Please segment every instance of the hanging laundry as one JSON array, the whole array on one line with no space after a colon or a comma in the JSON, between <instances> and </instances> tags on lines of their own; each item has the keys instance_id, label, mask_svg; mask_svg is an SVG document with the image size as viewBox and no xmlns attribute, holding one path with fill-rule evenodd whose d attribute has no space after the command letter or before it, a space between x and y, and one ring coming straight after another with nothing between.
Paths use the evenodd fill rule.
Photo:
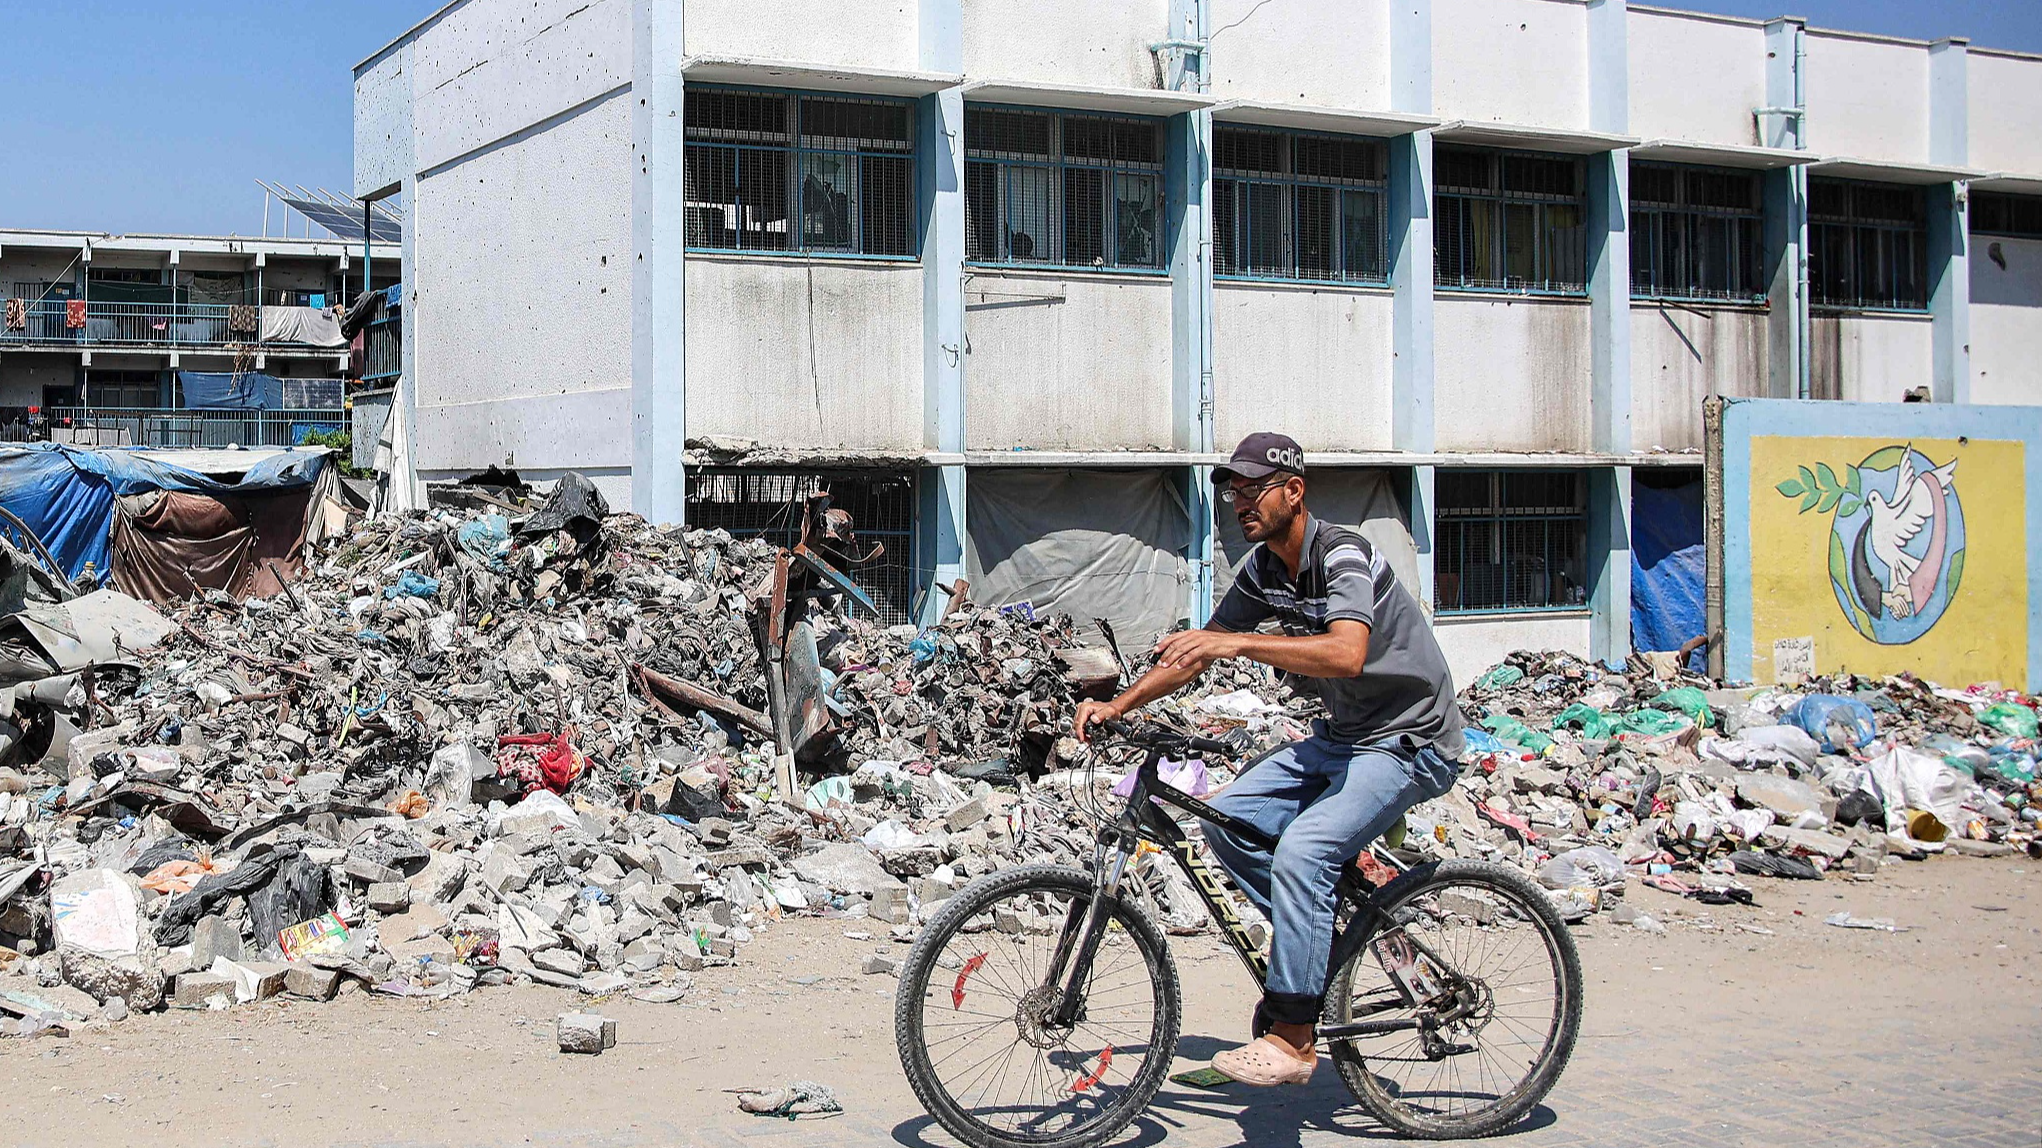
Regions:
<instances>
[{"instance_id":1,"label":"hanging laundry","mask_svg":"<svg viewBox=\"0 0 2042 1148\"><path fill-rule=\"evenodd\" d=\"M27 324L27 301L19 298L10 298L5 301L5 328L9 330L24 330Z\"/></svg>"},{"instance_id":2,"label":"hanging laundry","mask_svg":"<svg viewBox=\"0 0 2042 1148\"><path fill-rule=\"evenodd\" d=\"M228 313L228 328L230 332L245 333L257 332L259 324L257 306L242 304L231 304Z\"/></svg>"},{"instance_id":3,"label":"hanging laundry","mask_svg":"<svg viewBox=\"0 0 2042 1148\"><path fill-rule=\"evenodd\" d=\"M65 310L65 324L68 329L83 329L86 325L86 299L72 299L66 301Z\"/></svg>"}]
</instances>

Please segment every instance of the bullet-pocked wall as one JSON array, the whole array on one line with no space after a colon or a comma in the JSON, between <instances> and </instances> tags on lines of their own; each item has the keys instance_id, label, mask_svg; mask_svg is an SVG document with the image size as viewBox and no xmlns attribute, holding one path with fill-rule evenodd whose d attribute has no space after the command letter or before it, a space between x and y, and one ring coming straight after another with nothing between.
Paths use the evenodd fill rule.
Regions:
<instances>
[{"instance_id":1,"label":"bullet-pocked wall","mask_svg":"<svg viewBox=\"0 0 2042 1148\"><path fill-rule=\"evenodd\" d=\"M2035 125L2042 122L2042 85L2036 82L2037 71L2042 71L2042 56L1996 51L1972 47L1966 58L1968 151L1967 162L1981 170L2042 173L2042 132L2035 131Z\"/></svg>"},{"instance_id":2,"label":"bullet-pocked wall","mask_svg":"<svg viewBox=\"0 0 2042 1148\"><path fill-rule=\"evenodd\" d=\"M1930 161L1927 45L1873 37L1811 29L1805 38L1807 55L1806 87L1809 94L1809 147L1829 156L1918 164Z\"/></svg>"},{"instance_id":3,"label":"bullet-pocked wall","mask_svg":"<svg viewBox=\"0 0 2042 1148\"><path fill-rule=\"evenodd\" d=\"M1901 402L1911 390L1927 386L1933 372L1933 335L1931 319L1926 315L1815 314L1809 324L1810 396L1859 402Z\"/></svg>"},{"instance_id":4,"label":"bullet-pocked wall","mask_svg":"<svg viewBox=\"0 0 2042 1148\"><path fill-rule=\"evenodd\" d=\"M1220 98L1357 109L1389 109L1389 2L1378 0L1211 0L1212 94ZM1310 37L1297 36L1299 26L1313 29Z\"/></svg>"},{"instance_id":5,"label":"bullet-pocked wall","mask_svg":"<svg viewBox=\"0 0 2042 1148\"><path fill-rule=\"evenodd\" d=\"M1226 282L1215 286L1213 307L1215 440L1228 449L1245 434L1272 427L1295 427L1294 435L1314 451L1368 451L1391 449L1391 349L1392 299L1386 290L1290 284Z\"/></svg>"},{"instance_id":6,"label":"bullet-pocked wall","mask_svg":"<svg viewBox=\"0 0 2042 1148\"><path fill-rule=\"evenodd\" d=\"M750 0L686 0L684 34L687 54L697 56L754 58L862 68L910 71L918 69L918 3L914 0L863 0L851 7L838 0L777 0L769 5Z\"/></svg>"},{"instance_id":7,"label":"bullet-pocked wall","mask_svg":"<svg viewBox=\"0 0 2042 1148\"><path fill-rule=\"evenodd\" d=\"M1570 0L1435 0L1432 11L1434 104L1436 113L1444 118L1577 129L1588 128L1588 88L1587 5Z\"/></svg>"},{"instance_id":8,"label":"bullet-pocked wall","mask_svg":"<svg viewBox=\"0 0 2042 1148\"><path fill-rule=\"evenodd\" d=\"M1656 9L1631 8L1626 15L1630 66L1629 91L1630 133L1641 139L1685 140L1732 146L1757 144L1753 109L1765 105L1765 53L1763 25L1754 21Z\"/></svg>"},{"instance_id":9,"label":"bullet-pocked wall","mask_svg":"<svg viewBox=\"0 0 2042 1148\"><path fill-rule=\"evenodd\" d=\"M963 70L969 75L1040 84L1118 88L1155 88L1161 86L1157 66L1148 46L1163 38L1168 27L1169 0L978 0L961 0Z\"/></svg>"}]
</instances>

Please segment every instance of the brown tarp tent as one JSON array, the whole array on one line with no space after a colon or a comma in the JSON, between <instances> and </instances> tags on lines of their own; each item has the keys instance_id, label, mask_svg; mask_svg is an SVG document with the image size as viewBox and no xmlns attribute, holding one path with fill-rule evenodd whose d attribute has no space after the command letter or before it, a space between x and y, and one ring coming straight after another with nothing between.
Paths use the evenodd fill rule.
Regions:
<instances>
[{"instance_id":1,"label":"brown tarp tent","mask_svg":"<svg viewBox=\"0 0 2042 1148\"><path fill-rule=\"evenodd\" d=\"M326 537L342 518L336 467L325 467L318 480L309 485L257 492L216 494L155 490L116 497L110 545L113 580L124 592L156 602L184 600L206 589L220 589L238 598L275 596L285 581L296 581L303 575L302 556L307 546Z\"/></svg>"}]
</instances>

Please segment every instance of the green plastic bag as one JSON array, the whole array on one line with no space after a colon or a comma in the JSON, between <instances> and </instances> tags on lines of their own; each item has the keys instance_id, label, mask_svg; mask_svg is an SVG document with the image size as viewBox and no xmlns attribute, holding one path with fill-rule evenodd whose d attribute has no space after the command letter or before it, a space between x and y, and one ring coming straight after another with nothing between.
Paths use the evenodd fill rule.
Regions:
<instances>
[{"instance_id":1,"label":"green plastic bag","mask_svg":"<svg viewBox=\"0 0 2042 1148\"><path fill-rule=\"evenodd\" d=\"M1654 709L1675 711L1685 714L1696 724L1704 728L1709 728L1713 721L1712 710L1703 691L1694 687L1679 687L1662 692L1649 703Z\"/></svg>"},{"instance_id":2,"label":"green plastic bag","mask_svg":"<svg viewBox=\"0 0 2042 1148\"><path fill-rule=\"evenodd\" d=\"M1618 719L1583 703L1574 703L1556 715L1551 725L1552 729L1578 728L1584 737L1590 739L1606 739L1614 735L1622 727Z\"/></svg>"},{"instance_id":3,"label":"green plastic bag","mask_svg":"<svg viewBox=\"0 0 2042 1148\"><path fill-rule=\"evenodd\" d=\"M1533 753L1543 753L1555 743L1546 735L1533 730L1518 719L1508 714L1496 714L1484 720L1482 725L1501 740L1513 744Z\"/></svg>"},{"instance_id":4,"label":"green plastic bag","mask_svg":"<svg viewBox=\"0 0 2042 1148\"><path fill-rule=\"evenodd\" d=\"M1474 684L1477 688L1490 689L1510 686L1524 680L1524 672L1518 667L1505 663L1493 667L1478 678Z\"/></svg>"},{"instance_id":5,"label":"green plastic bag","mask_svg":"<svg viewBox=\"0 0 2042 1148\"><path fill-rule=\"evenodd\" d=\"M2027 707L2007 702L1998 702L1988 707L1976 715L1978 722L2006 736L2034 739L2038 734L2038 718L2035 711Z\"/></svg>"},{"instance_id":6,"label":"green plastic bag","mask_svg":"<svg viewBox=\"0 0 2042 1148\"><path fill-rule=\"evenodd\" d=\"M1617 718L1620 731L1655 737L1685 729L1690 723L1686 715L1655 709L1634 710Z\"/></svg>"}]
</instances>

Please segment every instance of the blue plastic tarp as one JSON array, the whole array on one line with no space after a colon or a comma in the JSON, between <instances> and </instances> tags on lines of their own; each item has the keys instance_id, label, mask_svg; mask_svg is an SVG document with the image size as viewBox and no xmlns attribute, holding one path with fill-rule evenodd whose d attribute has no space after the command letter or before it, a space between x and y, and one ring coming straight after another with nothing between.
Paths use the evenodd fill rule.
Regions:
<instances>
[{"instance_id":1,"label":"blue plastic tarp","mask_svg":"<svg viewBox=\"0 0 2042 1148\"><path fill-rule=\"evenodd\" d=\"M214 373L179 371L178 378L183 394L185 407L189 409L244 409L267 410L282 409L285 405L283 380L267 374L256 372L234 373Z\"/></svg>"},{"instance_id":2,"label":"blue plastic tarp","mask_svg":"<svg viewBox=\"0 0 2042 1148\"><path fill-rule=\"evenodd\" d=\"M1673 651L1705 631L1706 554L1703 527L1703 481L1698 478L1678 486L1660 487L1634 482L1632 501L1632 644L1639 651Z\"/></svg>"},{"instance_id":3,"label":"blue plastic tarp","mask_svg":"<svg viewBox=\"0 0 2042 1148\"><path fill-rule=\"evenodd\" d=\"M326 465L327 452L277 452L253 460L237 481L223 481L175 464L147 449L91 450L45 442L0 448L0 505L31 527L69 577L76 579L90 563L102 583L111 571L109 549L116 496L162 490L215 494L236 494L304 486L317 481Z\"/></svg>"}]
</instances>

